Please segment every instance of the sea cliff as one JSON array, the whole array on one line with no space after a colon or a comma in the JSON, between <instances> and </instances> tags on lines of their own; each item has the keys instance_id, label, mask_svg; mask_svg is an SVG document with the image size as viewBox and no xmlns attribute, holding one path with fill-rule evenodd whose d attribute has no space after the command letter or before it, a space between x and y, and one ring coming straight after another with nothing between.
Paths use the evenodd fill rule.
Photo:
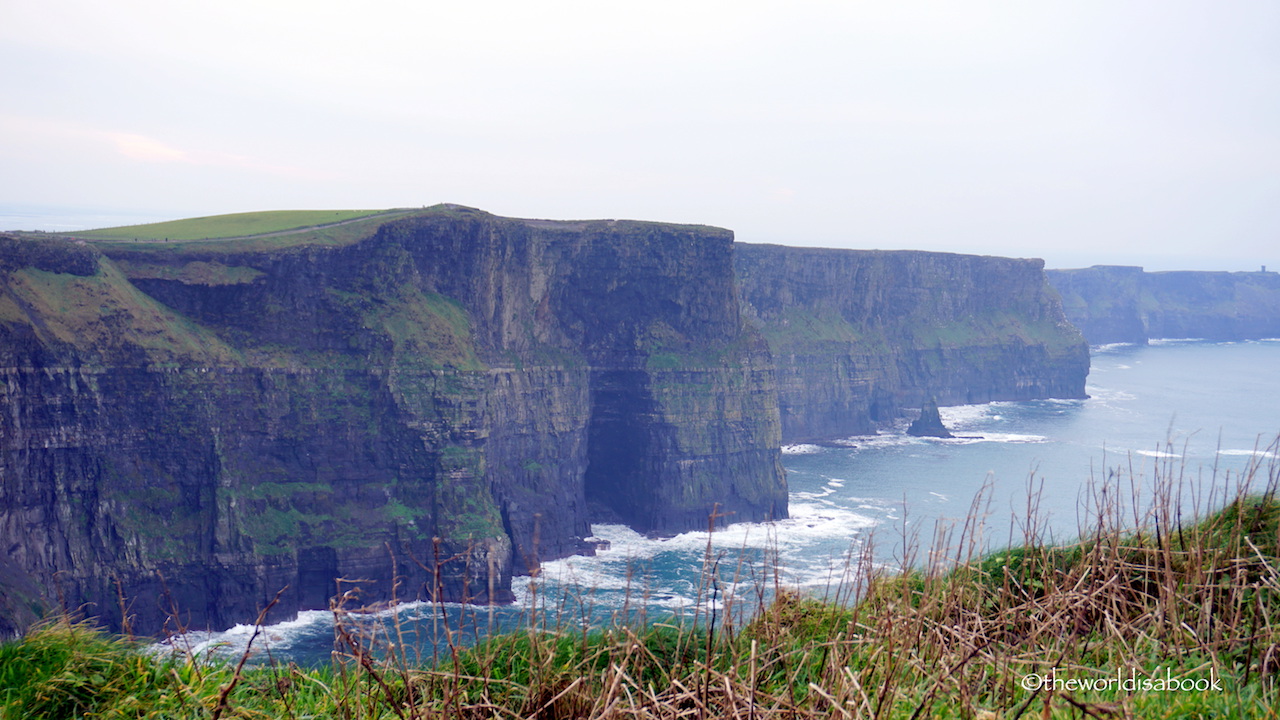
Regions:
<instances>
[{"instance_id":1,"label":"sea cliff","mask_svg":"<svg viewBox=\"0 0 1280 720\"><path fill-rule=\"evenodd\" d=\"M334 595L358 587L360 603L421 598L497 603L511 598L511 578L548 559L590 551L590 522L608 520L660 535L729 522L785 518L788 494L779 450L783 440L822 439L867 432L934 397L940 404L1083 395L1088 346L1067 322L1038 261L913 252L844 251L738 245L725 229L628 221L564 222L503 218L460 206L438 206L232 240L164 242L0 235L0 634L12 634L50 605L79 608L109 629L147 633L248 622L282 590L268 621L328 605Z\"/></svg>"},{"instance_id":2,"label":"sea cliff","mask_svg":"<svg viewBox=\"0 0 1280 720\"><path fill-rule=\"evenodd\" d=\"M935 397L941 406L1051 397L1081 398L1089 366L1088 345L1064 316L1057 294L1047 285L1042 261L911 251L871 251L803 248L739 243L734 254L746 314L767 339L776 364L784 441L798 441L866 433Z\"/></svg>"},{"instance_id":3,"label":"sea cliff","mask_svg":"<svg viewBox=\"0 0 1280 720\"><path fill-rule=\"evenodd\" d=\"M361 579L362 601L431 597L484 602L509 599L511 575L547 559L585 551L591 511L620 518L644 531L669 532L705 527L713 510L732 520L766 520L787 514L773 373L762 337L742 321L732 274L731 233L713 228L630 222L561 223L507 219L449 205L385 223L335 245L303 242L102 245L13 238L0 238L0 474L0 538L8 563L110 628L157 633L167 622L220 628L248 620L284 587L272 619L327 606L338 578Z\"/></svg>"},{"instance_id":4,"label":"sea cliff","mask_svg":"<svg viewBox=\"0 0 1280 720\"><path fill-rule=\"evenodd\" d=\"M1146 344L1150 338L1197 338L1213 340L1239 340L1280 337L1280 274L1273 272L1226 272L1190 271L1146 272L1139 266L1094 266L1090 268L1046 271L1050 281L1061 294L1067 317L1080 329L1091 344L1124 343Z\"/></svg>"}]
</instances>

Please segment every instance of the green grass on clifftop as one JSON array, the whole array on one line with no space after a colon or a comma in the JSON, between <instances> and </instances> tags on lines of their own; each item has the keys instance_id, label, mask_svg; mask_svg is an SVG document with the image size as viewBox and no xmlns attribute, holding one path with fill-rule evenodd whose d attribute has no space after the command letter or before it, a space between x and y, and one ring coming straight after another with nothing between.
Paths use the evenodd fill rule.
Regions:
<instances>
[{"instance_id":1,"label":"green grass on clifftop","mask_svg":"<svg viewBox=\"0 0 1280 720\"><path fill-rule=\"evenodd\" d=\"M150 242L208 240L240 238L311 228L404 211L372 210L318 210L314 211L269 211L231 214L184 219L157 223L80 231L66 234L89 240Z\"/></svg>"}]
</instances>

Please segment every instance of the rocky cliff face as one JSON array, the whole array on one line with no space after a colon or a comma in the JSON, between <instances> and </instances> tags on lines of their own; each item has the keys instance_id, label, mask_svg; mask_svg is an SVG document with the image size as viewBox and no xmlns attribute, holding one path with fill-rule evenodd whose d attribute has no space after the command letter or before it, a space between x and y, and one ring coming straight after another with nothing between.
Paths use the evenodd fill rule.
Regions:
<instances>
[{"instance_id":1,"label":"rocky cliff face","mask_svg":"<svg viewBox=\"0 0 1280 720\"><path fill-rule=\"evenodd\" d=\"M271 620L329 604L337 578L361 579L364 601L426 597L484 602L509 598L511 576L549 558L585 551L590 519L621 520L643 531L666 533L705 527L714 513L724 522L785 517L787 497L779 447L782 439L827 438L867 431L934 396L943 404L1082 395L1088 347L1065 319L1037 261L908 252L886 253L733 245L731 233L713 228L612 221L570 223L500 218L465 208L443 206L342 231L242 241L100 245L0 236L0 613L16 627L56 596L114 628L156 633L169 622L218 628L249 620L284 587Z\"/></svg>"},{"instance_id":2,"label":"rocky cliff face","mask_svg":"<svg viewBox=\"0 0 1280 720\"><path fill-rule=\"evenodd\" d=\"M704 527L715 508L733 520L763 520L787 513L774 373L763 338L742 320L732 273L731 234L710 228L623 222L565 223L513 220L446 206L386 224L344 245L291 244L248 250L235 243L95 247L61 241L0 238L0 542L4 563L118 629L130 618L135 632L158 632L175 609L184 625L219 627L250 619L280 588L287 588L273 617L327 605L337 578L366 579L363 600L418 597L500 601L510 596L510 573L582 549L591 507L645 530L665 532Z\"/></svg>"},{"instance_id":3,"label":"rocky cliff face","mask_svg":"<svg viewBox=\"0 0 1280 720\"><path fill-rule=\"evenodd\" d=\"M766 337L776 362L784 441L829 438L873 431L877 423L892 419L934 397L943 405L1051 397L1082 398L1089 366L1088 347L1078 332L1066 321L1056 293L1047 284L1041 261L906 251L896 252L815 249L737 244L735 257L745 311Z\"/></svg>"},{"instance_id":4,"label":"rocky cliff face","mask_svg":"<svg viewBox=\"0 0 1280 720\"><path fill-rule=\"evenodd\" d=\"M1280 274L1273 272L1145 272L1139 267L1115 266L1095 266L1091 268L1047 271L1050 282L1060 291L1068 318L1079 327L1091 344L1120 342L1145 344L1151 338L1201 338L1215 340L1237 340L1280 337Z\"/></svg>"}]
</instances>

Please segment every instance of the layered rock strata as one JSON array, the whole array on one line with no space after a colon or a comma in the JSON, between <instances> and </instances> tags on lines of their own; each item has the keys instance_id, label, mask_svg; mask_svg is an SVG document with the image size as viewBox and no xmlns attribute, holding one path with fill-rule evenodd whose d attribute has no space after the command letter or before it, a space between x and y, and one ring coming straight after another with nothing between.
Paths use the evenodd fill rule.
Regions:
<instances>
[{"instance_id":1,"label":"layered rock strata","mask_svg":"<svg viewBox=\"0 0 1280 720\"><path fill-rule=\"evenodd\" d=\"M647 531L672 532L706 526L713 511L731 520L765 520L787 514L773 369L762 337L742 321L732 270L731 233L713 228L629 222L561 223L507 219L449 205L384 224L344 243L209 243L95 246L62 241L0 238L0 538L5 563L112 628L153 634L167 627L224 627L249 620L283 588L270 620L325 606L343 588L334 579L361 580L361 602L428 597L484 602L508 599L512 573L586 548L591 506Z\"/></svg>"},{"instance_id":2,"label":"layered rock strata","mask_svg":"<svg viewBox=\"0 0 1280 720\"><path fill-rule=\"evenodd\" d=\"M248 622L283 589L269 620L328 605L334 596L358 584L361 602L416 598L501 602L510 597L511 576L545 560L585 550L592 519L619 520L645 532L672 533L725 522L786 517L786 492L779 443L864 433L935 396L943 404L1082 395L1088 347L1065 319L1038 261L912 252L832 251L733 244L730 232L713 228L623 221L557 222L501 218L453 205L334 231L224 242L103 244L0 236L0 603L15 628L58 598L113 628L147 632Z\"/></svg>"},{"instance_id":3,"label":"layered rock strata","mask_svg":"<svg viewBox=\"0 0 1280 720\"><path fill-rule=\"evenodd\" d=\"M1088 344L1065 318L1056 292L1047 284L1042 261L910 251L870 251L802 248L738 243L734 252L745 313L766 337L776 364L784 441L817 440L870 432L934 397L942 406L1053 397L1082 398L1089 365Z\"/></svg>"}]
</instances>

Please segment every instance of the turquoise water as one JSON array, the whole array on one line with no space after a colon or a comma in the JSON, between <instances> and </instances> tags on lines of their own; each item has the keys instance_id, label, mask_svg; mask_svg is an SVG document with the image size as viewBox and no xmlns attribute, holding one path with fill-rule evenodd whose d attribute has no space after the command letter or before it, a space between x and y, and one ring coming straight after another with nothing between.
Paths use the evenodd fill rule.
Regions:
<instances>
[{"instance_id":1,"label":"turquoise water","mask_svg":"<svg viewBox=\"0 0 1280 720\"><path fill-rule=\"evenodd\" d=\"M598 525L592 530L611 546L594 557L574 557L546 564L541 577L516 579L517 604L494 609L414 604L366 620L384 626L395 619L424 660L488 631L525 626L531 619L551 625L578 627L624 618L647 622L676 615L703 623L747 616L779 586L842 597L856 591L846 579L860 564L889 569L931 560L925 551L940 533L952 539L938 546L966 547L957 540L965 517L978 516L985 550L1023 540L1030 502L1042 536L1066 541L1077 535L1083 515L1115 498L1137 498L1137 505L1124 507L1123 518L1140 518L1156 477L1181 477L1185 513L1222 503L1222 490L1260 465L1263 476L1279 462L1273 441L1280 433L1280 339L1237 343L1165 341L1146 346L1094 347L1087 400L1053 400L942 408L943 419L959 437L947 440L906 437L905 421L874 436L844 438L825 445L788 446L784 458L791 490L791 519L774 523L734 525L711 536L700 531L663 539L646 538L622 526ZM328 661L333 644L333 617L328 612L307 612L295 621L267 628L254 644L261 656L307 664ZM227 632L186 638L193 647L238 656L253 629L239 626Z\"/></svg>"}]
</instances>

